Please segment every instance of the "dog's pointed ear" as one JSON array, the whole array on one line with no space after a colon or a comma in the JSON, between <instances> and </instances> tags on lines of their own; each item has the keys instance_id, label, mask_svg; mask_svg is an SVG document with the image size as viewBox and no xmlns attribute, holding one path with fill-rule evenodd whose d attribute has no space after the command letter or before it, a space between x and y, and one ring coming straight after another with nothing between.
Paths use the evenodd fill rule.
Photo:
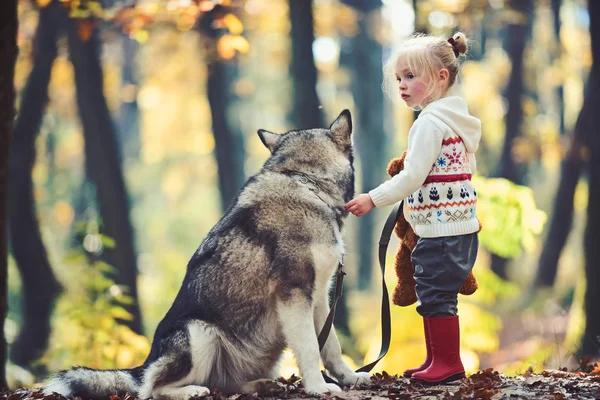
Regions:
<instances>
[{"instance_id":1,"label":"dog's pointed ear","mask_svg":"<svg viewBox=\"0 0 600 400\"><path fill-rule=\"evenodd\" d=\"M277 141L280 136L279 134L274 133L261 129L260 128L257 132L262 142L272 154L274 148Z\"/></svg>"},{"instance_id":2,"label":"dog's pointed ear","mask_svg":"<svg viewBox=\"0 0 600 400\"><path fill-rule=\"evenodd\" d=\"M335 121L331 124L330 129L329 127L334 142L338 145L339 148L343 150L352 144L352 138L351 140L352 130L352 124L351 115L349 110L345 109L340 114Z\"/></svg>"}]
</instances>

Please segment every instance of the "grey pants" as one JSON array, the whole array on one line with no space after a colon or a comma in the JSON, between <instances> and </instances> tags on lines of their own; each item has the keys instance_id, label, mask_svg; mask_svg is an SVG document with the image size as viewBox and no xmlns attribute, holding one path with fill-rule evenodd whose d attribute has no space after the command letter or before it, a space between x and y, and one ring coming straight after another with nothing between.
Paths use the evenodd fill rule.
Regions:
<instances>
[{"instance_id":1,"label":"grey pants","mask_svg":"<svg viewBox=\"0 0 600 400\"><path fill-rule=\"evenodd\" d=\"M457 315L457 295L467 276L474 266L478 250L478 233L464 235L434 238L420 238L411 255L411 259L414 265L414 276L416 283L416 293L418 301L417 312L424 317L432 317L453 316Z\"/></svg>"}]
</instances>

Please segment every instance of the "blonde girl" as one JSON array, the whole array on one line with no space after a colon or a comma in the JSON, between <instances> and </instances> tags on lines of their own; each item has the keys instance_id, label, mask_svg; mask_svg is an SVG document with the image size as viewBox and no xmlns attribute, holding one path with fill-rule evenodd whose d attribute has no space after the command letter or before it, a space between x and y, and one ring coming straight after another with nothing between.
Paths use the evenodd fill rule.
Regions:
<instances>
[{"instance_id":1,"label":"blonde girl","mask_svg":"<svg viewBox=\"0 0 600 400\"><path fill-rule=\"evenodd\" d=\"M459 325L457 303L457 295L466 277L473 267L477 254L479 224L476 215L477 194L471 182L471 177L476 168L475 155L481 136L481 121L470 115L465 101L461 97L448 95L449 90L456 82L459 70L459 56L467 53L467 38L460 32L447 39L425 35L416 35L404 42L402 48L390 59L385 69L389 75L393 74L401 97L408 107L422 111L409 130L407 152L403 171L369 192L360 195L346 204L345 208L356 216L363 216L375 207L384 207L404 200L405 213L415 232L420 238L411 255L414 266L417 298L417 312L423 317L427 352L426 360L421 366L404 371L404 375L422 383L434 385L459 379L465 376L460 356Z\"/></svg>"}]
</instances>

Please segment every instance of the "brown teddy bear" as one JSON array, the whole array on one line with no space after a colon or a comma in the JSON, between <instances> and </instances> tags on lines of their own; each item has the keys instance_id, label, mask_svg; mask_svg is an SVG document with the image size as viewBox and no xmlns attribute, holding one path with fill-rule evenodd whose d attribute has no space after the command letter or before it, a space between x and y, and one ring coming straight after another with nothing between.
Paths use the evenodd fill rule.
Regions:
<instances>
[{"instance_id":1,"label":"brown teddy bear","mask_svg":"<svg viewBox=\"0 0 600 400\"><path fill-rule=\"evenodd\" d=\"M395 257L395 268L398 279L398 283L393 293L392 299L394 304L400 306L407 306L415 303L417 300L415 289L416 283L413 276L414 272L414 266L411 260L411 252L415 247L419 238L415 233L401 210L399 214L394 230L396 234L401 240L400 245ZM469 295L475 292L478 287L477 281L472 272L470 272L459 292L464 295ZM394 176L404 169L405 151L400 158L392 159L388 165L387 171L390 176Z\"/></svg>"}]
</instances>

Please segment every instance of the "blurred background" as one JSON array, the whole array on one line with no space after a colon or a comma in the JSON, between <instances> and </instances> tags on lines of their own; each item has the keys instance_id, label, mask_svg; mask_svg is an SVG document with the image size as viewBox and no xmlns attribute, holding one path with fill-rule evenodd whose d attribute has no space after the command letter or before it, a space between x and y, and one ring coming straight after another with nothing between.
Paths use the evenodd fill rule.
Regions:
<instances>
[{"instance_id":1,"label":"blurred background","mask_svg":"<svg viewBox=\"0 0 600 400\"><path fill-rule=\"evenodd\" d=\"M10 147L8 314L4 330L9 347L7 375L11 387L35 385L48 374L77 364L95 368L125 368L139 365L146 357L155 328L170 306L180 286L188 260L249 176L256 174L269 155L255 133L260 128L282 133L292 129L329 126L343 108L351 109L355 125L357 194L371 189L386 179L386 163L406 150L406 137L416 113L382 91L383 65L398 45L415 31L448 37L460 29L472 40L454 93L465 97L471 113L483 121L483 138L478 154L478 213L483 226L480 251L474 271L481 287L474 295L459 297L462 356L469 372L492 367L509 375L552 368L587 369L600 355L600 312L593 311L600 302L600 138L598 132L600 77L594 64L600 44L600 3L589 0L432 0L19 0L18 56L15 75L18 111ZM335 319L346 358L356 367L374 359L379 352L381 280L376 251L378 238L389 209L379 209L360 219L349 216L346 230L345 293ZM392 348L375 370L395 374L420 363L425 355L422 322L414 307L393 307ZM386 278L390 291L396 284L393 262L398 240L391 241ZM287 351L281 371L285 378L297 372L292 355Z\"/></svg>"}]
</instances>

